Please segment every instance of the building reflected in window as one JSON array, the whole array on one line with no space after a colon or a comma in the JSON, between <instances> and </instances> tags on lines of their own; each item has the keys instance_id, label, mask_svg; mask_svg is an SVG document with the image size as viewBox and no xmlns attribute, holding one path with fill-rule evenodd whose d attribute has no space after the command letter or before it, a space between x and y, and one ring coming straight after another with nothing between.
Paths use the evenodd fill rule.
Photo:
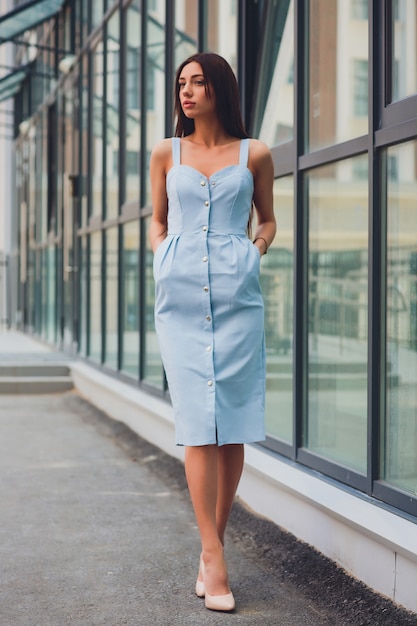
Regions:
<instances>
[{"instance_id":1,"label":"building reflected in window","mask_svg":"<svg viewBox=\"0 0 417 626\"><path fill-rule=\"evenodd\" d=\"M386 161L387 167L394 158L398 165L397 177L388 177L387 188L387 244L386 309L386 402L384 431L385 437L382 452L383 463L382 474L387 481L415 494L417 479L417 458L416 454L417 426L416 416L417 411L417 234L416 228L417 216L416 200L417 196L417 141L387 148Z\"/></svg>"},{"instance_id":2,"label":"building reflected in window","mask_svg":"<svg viewBox=\"0 0 417 626\"><path fill-rule=\"evenodd\" d=\"M367 465L367 401L368 365L368 179L355 179L352 174L359 167L364 170L368 164L367 156L360 156L333 165L317 168L308 175L309 229L308 324L308 410L304 433L304 444L310 450L329 460L335 461L365 474Z\"/></svg>"}]
</instances>

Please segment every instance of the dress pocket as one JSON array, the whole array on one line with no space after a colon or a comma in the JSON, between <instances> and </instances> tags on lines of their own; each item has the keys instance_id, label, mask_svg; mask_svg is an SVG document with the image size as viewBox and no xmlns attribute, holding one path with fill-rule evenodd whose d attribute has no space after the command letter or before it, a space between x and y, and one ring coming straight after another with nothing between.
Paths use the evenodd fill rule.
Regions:
<instances>
[{"instance_id":1,"label":"dress pocket","mask_svg":"<svg viewBox=\"0 0 417 626\"><path fill-rule=\"evenodd\" d=\"M161 258L164 251L168 245L169 241L171 238L167 236L158 246L154 253L153 262L153 270L154 278L156 277L157 271L158 270Z\"/></svg>"}]
</instances>

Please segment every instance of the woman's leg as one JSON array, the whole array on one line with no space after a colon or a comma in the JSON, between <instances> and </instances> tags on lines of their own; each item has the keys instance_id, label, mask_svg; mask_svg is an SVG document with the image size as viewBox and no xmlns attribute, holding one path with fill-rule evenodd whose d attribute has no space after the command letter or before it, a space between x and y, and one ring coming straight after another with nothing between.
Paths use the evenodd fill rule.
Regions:
<instances>
[{"instance_id":1,"label":"woman's leg","mask_svg":"<svg viewBox=\"0 0 417 626\"><path fill-rule=\"evenodd\" d=\"M224 535L236 492L242 472L244 459L244 448L242 444L234 444L218 447L214 445L198 447L186 448L185 463L188 485L200 532L204 560L219 560L211 558L214 552L218 557L219 544L224 545ZM220 572L220 587L227 579L227 574L223 563ZM222 591L213 593L218 596L229 591ZM198 580L202 580L201 571L199 571ZM214 590L209 590L212 595Z\"/></svg>"},{"instance_id":2,"label":"woman's leg","mask_svg":"<svg viewBox=\"0 0 417 626\"><path fill-rule=\"evenodd\" d=\"M216 523L218 535L224 546L224 536L226 527L230 514L237 489L242 473L244 461L244 448L243 444L222 445L218 450L217 481L218 486L217 491L216 518Z\"/></svg>"},{"instance_id":3,"label":"woman's leg","mask_svg":"<svg viewBox=\"0 0 417 626\"><path fill-rule=\"evenodd\" d=\"M230 593L227 572L223 552L223 546L218 533L216 521L216 516L218 485L218 469L219 449L217 445L187 447L185 451L185 467L188 486L200 534L202 549L202 557L205 567L205 581L207 592L211 595L222 595Z\"/></svg>"}]
</instances>

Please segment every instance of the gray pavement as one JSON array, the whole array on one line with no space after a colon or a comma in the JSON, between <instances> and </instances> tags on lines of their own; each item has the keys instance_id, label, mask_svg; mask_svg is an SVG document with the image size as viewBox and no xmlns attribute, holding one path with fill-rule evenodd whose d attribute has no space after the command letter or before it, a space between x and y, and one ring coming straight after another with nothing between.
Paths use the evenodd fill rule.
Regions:
<instances>
[{"instance_id":1,"label":"gray pavement","mask_svg":"<svg viewBox=\"0 0 417 626\"><path fill-rule=\"evenodd\" d=\"M44 395L0 395L0 626L116 626L203 625L234 624L255 626L294 625L388 625L417 624L417 619L350 578L326 559L272 524L248 511L238 501L233 510L226 548L231 583L238 607L232 615L208 611L193 592L199 557L199 541L181 464L141 439L125 426L110 419L80 398L75 391ZM3 337L0 333L0 363L10 358L10 352L1 349Z\"/></svg>"},{"instance_id":2,"label":"gray pavement","mask_svg":"<svg viewBox=\"0 0 417 626\"><path fill-rule=\"evenodd\" d=\"M133 462L110 432L100 432L94 423L95 411L73 393L48 395L0 397L0 473L2 477L0 526L1 570L0 612L2 625L93 625L222 624L226 622L241 624L327 624L304 598L298 597L243 554L232 541L228 548L231 577L238 605L236 614L228 616L207 611L193 592L199 552L198 536L191 509L180 490L164 482L151 469L154 455L148 455Z\"/></svg>"}]
</instances>

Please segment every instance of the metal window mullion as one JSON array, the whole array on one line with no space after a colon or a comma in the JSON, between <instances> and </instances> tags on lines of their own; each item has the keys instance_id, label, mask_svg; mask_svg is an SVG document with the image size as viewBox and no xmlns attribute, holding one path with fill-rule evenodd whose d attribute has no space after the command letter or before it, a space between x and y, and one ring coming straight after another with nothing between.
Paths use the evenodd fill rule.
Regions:
<instances>
[{"instance_id":1,"label":"metal window mullion","mask_svg":"<svg viewBox=\"0 0 417 626\"><path fill-rule=\"evenodd\" d=\"M86 304L86 313L85 317L86 327L85 331L86 333L86 342L85 351L87 356L90 356L91 348L91 319L90 315L91 309L91 234L87 234L86 239L85 256L87 260L86 267L86 290L85 294Z\"/></svg>"},{"instance_id":2,"label":"metal window mullion","mask_svg":"<svg viewBox=\"0 0 417 626\"><path fill-rule=\"evenodd\" d=\"M380 69L385 53L380 41L381 26L384 22L384 3L369 2L369 32L368 113L369 117L368 140L368 175L369 185L368 190L369 234L368 269L368 407L367 430L367 494L372 495L374 482L379 476L381 410L384 404L382 398L385 388L385 381L382 377L385 369L381 360L385 351L382 346L384 342L382 312L383 274L382 261L383 253L382 239L386 230L384 213L386 208L382 197L381 180L381 151L376 148L374 142L375 133L378 129L380 115L385 105L385 99L383 73Z\"/></svg>"},{"instance_id":3,"label":"metal window mullion","mask_svg":"<svg viewBox=\"0 0 417 626\"><path fill-rule=\"evenodd\" d=\"M101 183L102 193L102 220L106 220L107 216L107 204L106 200L107 184L107 109L108 105L107 96L108 89L107 72L107 41L108 27L106 22L103 26L102 42L103 48L103 82L102 86L103 90L102 115L102 137L103 143L102 166L102 179Z\"/></svg>"},{"instance_id":4,"label":"metal window mullion","mask_svg":"<svg viewBox=\"0 0 417 626\"><path fill-rule=\"evenodd\" d=\"M93 58L94 50L88 52L88 80L87 97L88 101L87 108L87 170L88 174L86 196L87 194L87 223L92 213L92 176L93 172L92 153L93 129L93 107L94 103L93 92L94 83L93 72Z\"/></svg>"},{"instance_id":5,"label":"metal window mullion","mask_svg":"<svg viewBox=\"0 0 417 626\"><path fill-rule=\"evenodd\" d=\"M293 392L293 441L292 456L295 460L298 455L298 450L303 444L303 432L307 414L308 389L307 385L308 377L308 261L308 209L306 187L304 179L304 173L299 170L299 156L304 153L305 137L308 116L305 107L306 100L304 90L308 89L307 57L308 43L308 0L296 0L294 10L294 39L296 43L294 53L294 208L294 277L295 281L294 300L294 314L293 327L294 331Z\"/></svg>"},{"instance_id":6,"label":"metal window mullion","mask_svg":"<svg viewBox=\"0 0 417 626\"><path fill-rule=\"evenodd\" d=\"M166 29L165 52L165 136L168 137L172 136L173 124L173 83L174 69L175 47L175 0L166 0Z\"/></svg>"},{"instance_id":7,"label":"metal window mullion","mask_svg":"<svg viewBox=\"0 0 417 626\"><path fill-rule=\"evenodd\" d=\"M120 19L119 23L120 27L119 68L119 167L119 178L118 197L119 201L118 212L120 216L121 208L125 200L126 186L126 113L127 109L126 96L126 73L127 35L126 15L128 8L124 9L120 0ZM123 344L124 322L123 310L124 296L124 280L123 225L118 225L118 320L117 324L118 340L117 345L118 345L117 368L120 372L123 362Z\"/></svg>"},{"instance_id":8,"label":"metal window mullion","mask_svg":"<svg viewBox=\"0 0 417 626\"><path fill-rule=\"evenodd\" d=\"M259 69L259 28L261 5L253 0L245 0L238 3L238 17L237 21L238 35L238 60L237 75L240 93L241 106L242 116L246 129L253 133L253 97L258 67ZM265 16L266 10L262 7Z\"/></svg>"},{"instance_id":9,"label":"metal window mullion","mask_svg":"<svg viewBox=\"0 0 417 626\"><path fill-rule=\"evenodd\" d=\"M203 52L207 50L208 44L207 32L208 28L207 19L208 15L208 11L207 0L198 0L198 6L197 43L198 52Z\"/></svg>"},{"instance_id":10,"label":"metal window mullion","mask_svg":"<svg viewBox=\"0 0 417 626\"><path fill-rule=\"evenodd\" d=\"M103 86L102 121L102 143L103 147L102 162L102 179L101 183L102 195L102 220L105 220L107 216L107 204L106 200L107 184L107 86L107 37L108 27L106 22L103 26L102 38L103 52ZM107 299L107 277L106 256L107 250L106 231L103 227L102 234L101 277L102 275L101 298L101 363L106 363L107 315L107 311L106 307Z\"/></svg>"},{"instance_id":11,"label":"metal window mullion","mask_svg":"<svg viewBox=\"0 0 417 626\"><path fill-rule=\"evenodd\" d=\"M92 212L92 149L93 131L92 127L93 121L93 64L92 59L93 51L89 50L87 60L87 70L88 74L87 85L87 153L86 157L87 161L87 170L88 174L85 180L83 179L82 185L86 184L87 208L87 224ZM91 235L88 233L87 238L85 251L86 265L86 288L85 299L86 313L85 317L86 325L86 339L85 352L87 356L90 356L91 350L91 289L90 285L91 271ZM88 3L88 23L90 28L91 20L91 3Z\"/></svg>"},{"instance_id":12,"label":"metal window mullion","mask_svg":"<svg viewBox=\"0 0 417 626\"><path fill-rule=\"evenodd\" d=\"M140 139L140 210L146 205L147 190L146 188L147 170L147 121L146 117L147 83L146 79L147 71L147 20L148 4L147 0L141 0L141 34L140 67L141 72L140 81L140 116L141 120ZM139 381L143 380L145 373L146 331L146 312L145 308L146 296L146 238L145 217L141 216L140 221L140 230L139 234L140 250L138 257L139 269L138 267L139 283L139 302L140 306L139 313Z\"/></svg>"},{"instance_id":13,"label":"metal window mullion","mask_svg":"<svg viewBox=\"0 0 417 626\"><path fill-rule=\"evenodd\" d=\"M78 134L76 163L78 167L73 162L72 173L77 172L75 196L73 194L72 233L73 259L72 288L74 296L74 304L72 308L73 319L72 322L72 342L74 345L74 336L76 341L76 351L79 352L80 330L80 275L80 238L78 237L77 230L80 225L81 207L82 198L81 194L80 179L81 174L80 169L80 165L82 162L82 135L79 131L81 127L82 119L82 84L81 71L78 71L77 77L72 85L72 91L76 87L78 93L77 102L76 118L74 120Z\"/></svg>"}]
</instances>

